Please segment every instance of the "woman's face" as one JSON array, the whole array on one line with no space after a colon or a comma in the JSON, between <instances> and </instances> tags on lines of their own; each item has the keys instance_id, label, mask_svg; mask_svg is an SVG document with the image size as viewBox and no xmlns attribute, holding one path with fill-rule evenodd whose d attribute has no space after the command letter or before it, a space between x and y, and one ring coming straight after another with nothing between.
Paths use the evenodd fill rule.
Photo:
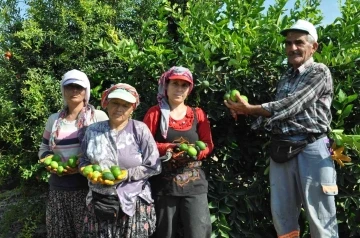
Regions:
<instances>
[{"instance_id":1,"label":"woman's face","mask_svg":"<svg viewBox=\"0 0 360 238\"><path fill-rule=\"evenodd\" d=\"M111 122L118 124L123 122L129 119L134 109L133 107L133 103L130 103L121 99L113 98L112 100L111 98L107 106L108 115Z\"/></svg>"},{"instance_id":2,"label":"woman's face","mask_svg":"<svg viewBox=\"0 0 360 238\"><path fill-rule=\"evenodd\" d=\"M167 88L167 92L168 100L170 104L176 104L183 103L185 100L189 92L190 88L190 83L187 82L183 80L177 79L173 79L175 80L169 80L169 82Z\"/></svg>"},{"instance_id":3,"label":"woman's face","mask_svg":"<svg viewBox=\"0 0 360 238\"><path fill-rule=\"evenodd\" d=\"M83 103L85 99L85 95L86 91L83 87L77 84L69 84L64 86L64 98L67 104L70 105L76 105L80 103Z\"/></svg>"}]
</instances>

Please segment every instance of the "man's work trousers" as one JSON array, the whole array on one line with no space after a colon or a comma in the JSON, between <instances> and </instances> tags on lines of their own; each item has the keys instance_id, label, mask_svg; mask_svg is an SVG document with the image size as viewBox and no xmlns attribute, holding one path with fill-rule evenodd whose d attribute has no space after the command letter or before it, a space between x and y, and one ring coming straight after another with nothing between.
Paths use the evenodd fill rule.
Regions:
<instances>
[{"instance_id":1,"label":"man's work trousers","mask_svg":"<svg viewBox=\"0 0 360 238\"><path fill-rule=\"evenodd\" d=\"M271 203L272 216L275 228L279 238L292 238L299 237L299 229L298 220L302 206L304 207L310 227L311 238L337 238L338 236L335 201L334 197L338 192L336 181L336 171L328 148L326 144L328 139L326 137L317 140L306 147L296 158L284 163L277 163L271 160L270 165Z\"/></svg>"}]
</instances>

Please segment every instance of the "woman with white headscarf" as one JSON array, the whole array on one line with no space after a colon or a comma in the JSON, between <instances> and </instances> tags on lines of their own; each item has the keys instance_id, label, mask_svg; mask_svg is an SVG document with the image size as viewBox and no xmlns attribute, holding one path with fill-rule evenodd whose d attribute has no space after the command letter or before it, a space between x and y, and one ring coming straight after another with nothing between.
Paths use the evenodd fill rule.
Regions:
<instances>
[{"instance_id":1,"label":"woman with white headscarf","mask_svg":"<svg viewBox=\"0 0 360 238\"><path fill-rule=\"evenodd\" d=\"M213 144L211 135L210 124L204 111L199 108L194 108L186 105L185 101L193 88L193 77L189 69L182 67L174 66L162 75L159 80L158 94L157 98L159 103L149 109L144 118L144 121L148 126L154 137L158 147L160 155L169 155L161 158L166 158L162 164L162 174L152 177L150 181L154 196L157 221L155 237L157 238L174 237L179 231L179 223L183 226L184 237L189 238L207 238L211 236L211 224L207 198L208 184L204 172L201 167L202 161L210 154L213 149ZM174 149L181 142L186 142L193 144L199 140L204 141L207 145L206 149L198 151L196 156L189 157L181 156L185 153L174 153Z\"/></svg>"},{"instance_id":2,"label":"woman with white headscarf","mask_svg":"<svg viewBox=\"0 0 360 238\"><path fill-rule=\"evenodd\" d=\"M152 176L159 174L161 170L161 164L157 147L151 132L143 122L132 119L132 114L139 104L139 96L135 88L128 84L119 83L104 91L102 97L101 106L108 111L109 120L93 124L86 131L82 146L83 155L80 160L80 167L84 168L90 164L98 164L102 171L109 170L114 166L119 166L125 176L116 180L110 185L99 183L89 180L90 191L87 198L88 210L85 220L84 231L84 237L103 238L119 238L128 237L145 238L151 236L155 229L156 216L148 178Z\"/></svg>"},{"instance_id":3,"label":"woman with white headscarf","mask_svg":"<svg viewBox=\"0 0 360 238\"><path fill-rule=\"evenodd\" d=\"M78 70L74 69L64 74L61 81L61 90L64 104L64 108L59 112L52 114L47 120L43 136L38 155L42 162L47 156L56 154L61 157L61 162L66 163L70 157L79 155L81 151L80 144L86 127L95 122L100 121L107 120L107 116L105 112L96 109L89 104L90 92L90 83L86 74ZM83 222L86 209L86 197L88 190L87 180L79 172L77 168L72 168L68 166L65 173L58 175L56 170L50 170L51 174L49 180L50 188L46 211L46 219L47 237L66 238L78 238L82 236Z\"/></svg>"}]
</instances>

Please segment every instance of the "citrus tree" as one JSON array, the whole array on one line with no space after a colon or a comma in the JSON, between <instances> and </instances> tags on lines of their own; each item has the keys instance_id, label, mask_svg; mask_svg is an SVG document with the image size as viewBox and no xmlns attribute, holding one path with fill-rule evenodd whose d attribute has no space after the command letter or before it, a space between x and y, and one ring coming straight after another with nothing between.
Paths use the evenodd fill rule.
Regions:
<instances>
[{"instance_id":1,"label":"citrus tree","mask_svg":"<svg viewBox=\"0 0 360 238\"><path fill-rule=\"evenodd\" d=\"M195 89L190 96L187 103L204 109L211 122L215 150L205 165L209 182L209 203L213 228L213 237L276 237L270 215L268 173L269 157L266 151L268 135L264 130L252 131L249 127L255 118L240 116L235 122L222 102L224 94L232 89L236 89L246 96L252 105L272 101L279 76L288 68L279 31L301 18L311 20L318 28L320 48L314 57L316 61L326 64L330 69L334 78L333 129L332 137L352 160L343 167L338 166L338 183L340 190L337 200L341 237L360 236L359 192L358 181L360 177L358 141L359 129L356 125L360 115L358 106L359 78L359 1L347 0L341 8L342 15L329 25L321 26L320 0L306 1L297 0L289 12L284 11L287 0L278 0L265 11L264 0L240 1L231 0L217 1L194 0L184 1L149 0L137 1L96 1L92 0L72 1L35 0L27 1L28 7L24 16L16 10L16 1L2 0L0 6L2 10L0 48L4 52L11 51L11 57L0 59L0 100L1 104L0 137L1 150L0 171L0 187L7 188L17 187L25 197L36 199L42 194L46 194L46 174L37 163L37 151L45 121L49 114L60 109L62 104L59 89L59 81L62 74L73 67L86 71L90 79L92 88L92 103L98 107L101 91L113 83L126 82L136 87L141 97L141 103L134 118L141 120L147 109L156 103L157 81L162 72L174 65L184 65L192 70L195 80ZM15 220L20 227L24 237L34 235L44 220L34 220L35 215L44 214L40 207L20 220L16 209L11 210L17 216L7 216L8 220L0 225L1 233L9 236L9 224ZM302 237L309 237L307 224L301 215ZM31 190L31 194L23 192Z\"/></svg>"}]
</instances>

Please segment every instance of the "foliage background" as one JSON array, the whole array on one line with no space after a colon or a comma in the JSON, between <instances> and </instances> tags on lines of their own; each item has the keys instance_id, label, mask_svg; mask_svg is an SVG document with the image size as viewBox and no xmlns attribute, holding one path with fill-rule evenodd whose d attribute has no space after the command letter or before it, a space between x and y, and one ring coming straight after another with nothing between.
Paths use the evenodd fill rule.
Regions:
<instances>
[{"instance_id":1,"label":"foliage background","mask_svg":"<svg viewBox=\"0 0 360 238\"><path fill-rule=\"evenodd\" d=\"M156 104L157 80L163 71L174 65L182 65L191 69L194 74L196 87L187 104L201 107L206 111L211 122L215 149L205 166L210 180L209 203L213 224L213 237L276 237L271 220L269 201L268 166L269 160L266 150L268 135L264 130L250 131L250 125L254 118L241 116L235 123L223 105L222 98L225 92L235 88L248 97L251 104L258 104L272 100L278 78L287 67L281 36L278 32L301 18L310 20L317 25L320 47L314 58L328 66L333 74L336 95L333 105L333 129L341 129L341 133L332 135L338 144L345 146L353 161L342 168L338 167L338 182L340 193L336 198L338 210L340 237L360 237L359 187L360 177L358 139L360 114L358 94L360 88L359 53L360 1L346 0L341 9L341 16L328 26L318 26L322 18L319 8L320 0L298 0L287 15L284 8L288 0L278 0L264 12L264 0L196 0L181 1L151 0L77 0L73 1L55 0L28 0L25 14L21 13L16 0L0 0L0 52L10 51L13 55L9 60L5 57L0 58L0 141L0 237L44 237L44 220L47 189L47 174L37 163L37 151L47 117L62 107L59 85L62 73L74 68L85 71L92 82L91 103L99 107L100 92L113 83L126 82L136 87L141 95L141 104L135 116L140 121L149 106ZM299 219L303 237L310 237L303 212ZM9 201L20 201L13 205Z\"/></svg>"}]
</instances>

